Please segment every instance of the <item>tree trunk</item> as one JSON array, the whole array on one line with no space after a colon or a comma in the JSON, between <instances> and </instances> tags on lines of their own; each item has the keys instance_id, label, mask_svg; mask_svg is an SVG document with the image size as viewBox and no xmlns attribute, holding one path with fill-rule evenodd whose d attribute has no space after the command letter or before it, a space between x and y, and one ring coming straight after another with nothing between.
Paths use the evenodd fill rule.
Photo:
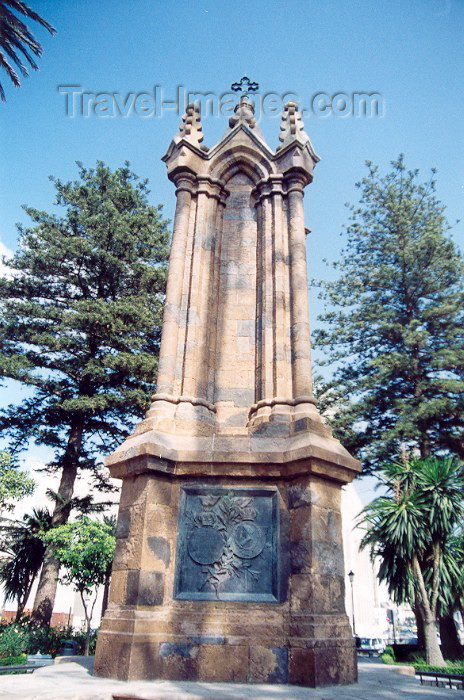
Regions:
<instances>
[{"instance_id":1,"label":"tree trunk","mask_svg":"<svg viewBox=\"0 0 464 700\"><path fill-rule=\"evenodd\" d=\"M456 627L453 615L449 613L448 615L440 617L439 622L442 652L445 659L454 661L462 659L462 649Z\"/></svg>"},{"instance_id":2,"label":"tree trunk","mask_svg":"<svg viewBox=\"0 0 464 700\"><path fill-rule=\"evenodd\" d=\"M27 600L27 598L20 601L18 601L18 605L15 617L15 622L19 622L22 616Z\"/></svg>"},{"instance_id":3,"label":"tree trunk","mask_svg":"<svg viewBox=\"0 0 464 700\"><path fill-rule=\"evenodd\" d=\"M427 664L437 666L446 666L437 638L436 623L436 607L433 602L431 606L418 558L414 555L413 560L413 568L419 588L420 597L418 605L424 624L424 631L426 660Z\"/></svg>"},{"instance_id":4,"label":"tree trunk","mask_svg":"<svg viewBox=\"0 0 464 700\"><path fill-rule=\"evenodd\" d=\"M425 636L423 619L420 613L419 607L417 602L412 608L415 616L416 621L418 644L418 650L425 650Z\"/></svg>"},{"instance_id":5,"label":"tree trunk","mask_svg":"<svg viewBox=\"0 0 464 700\"><path fill-rule=\"evenodd\" d=\"M97 589L92 603L90 609L88 609L88 604L85 599L83 591L80 591L81 600L82 602L85 616L86 626L86 635L84 652L85 656L89 655L90 642L91 632L91 623L94 609L97 598L98 593L98 589Z\"/></svg>"},{"instance_id":6,"label":"tree trunk","mask_svg":"<svg viewBox=\"0 0 464 700\"><path fill-rule=\"evenodd\" d=\"M86 634L84 651L84 655L87 656L89 655L90 640L91 626L91 618L90 620L87 613L87 609L85 607L86 629Z\"/></svg>"},{"instance_id":7,"label":"tree trunk","mask_svg":"<svg viewBox=\"0 0 464 700\"><path fill-rule=\"evenodd\" d=\"M419 447L420 451L420 455L421 459L425 459L429 457L431 453L430 445L430 441L426 429L421 425L420 430ZM422 394L420 392L420 397Z\"/></svg>"},{"instance_id":8,"label":"tree trunk","mask_svg":"<svg viewBox=\"0 0 464 700\"><path fill-rule=\"evenodd\" d=\"M49 549L45 554L39 581L38 587L35 598L31 618L41 626L49 627L51 622L52 615L57 586L60 565L54 557Z\"/></svg>"},{"instance_id":9,"label":"tree trunk","mask_svg":"<svg viewBox=\"0 0 464 700\"><path fill-rule=\"evenodd\" d=\"M437 630L435 621L431 618L424 620L425 647L426 655L426 663L435 666L444 666L446 665L441 651L437 636Z\"/></svg>"},{"instance_id":10,"label":"tree trunk","mask_svg":"<svg viewBox=\"0 0 464 700\"><path fill-rule=\"evenodd\" d=\"M83 425L75 425L71 427L67 446L63 459L63 465L57 500L52 517L52 528L67 523L70 513L69 502L73 495L83 434ZM60 565L53 555L53 550L49 547L45 554L32 612L32 619L42 626L50 627L57 586Z\"/></svg>"}]
</instances>

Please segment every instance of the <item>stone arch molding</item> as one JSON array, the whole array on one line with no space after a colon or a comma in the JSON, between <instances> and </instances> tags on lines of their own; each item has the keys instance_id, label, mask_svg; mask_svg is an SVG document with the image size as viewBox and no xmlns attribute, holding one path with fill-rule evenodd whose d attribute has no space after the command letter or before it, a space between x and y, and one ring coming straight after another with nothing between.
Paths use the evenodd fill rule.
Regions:
<instances>
[{"instance_id":1,"label":"stone arch molding","mask_svg":"<svg viewBox=\"0 0 464 700\"><path fill-rule=\"evenodd\" d=\"M210 164L210 172L212 177L216 178L226 186L228 181L238 172L243 172L252 180L255 186L261 181L268 179L270 175L276 173L275 164L253 145L249 145L241 143L235 144L231 143L229 146L214 156Z\"/></svg>"}]
</instances>

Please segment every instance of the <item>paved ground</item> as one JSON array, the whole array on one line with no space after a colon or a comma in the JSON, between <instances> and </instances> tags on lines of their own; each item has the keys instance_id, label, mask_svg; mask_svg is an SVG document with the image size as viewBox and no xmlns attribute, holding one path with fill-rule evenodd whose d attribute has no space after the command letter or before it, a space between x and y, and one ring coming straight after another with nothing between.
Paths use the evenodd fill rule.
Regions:
<instances>
[{"instance_id":1,"label":"paved ground","mask_svg":"<svg viewBox=\"0 0 464 700\"><path fill-rule=\"evenodd\" d=\"M400 675L391 668L379 663L361 661L359 665L359 684L320 689L305 689L294 686L272 685L257 685L148 681L123 682L93 677L88 670L76 663L61 663L39 669L32 674L0 677L0 699L12 700L113 700L113 698L134 697L146 700L283 700L370 700L374 699L397 700L416 700L420 698L427 700L457 700L464 697L464 691L450 690L422 686L414 678Z\"/></svg>"}]
</instances>

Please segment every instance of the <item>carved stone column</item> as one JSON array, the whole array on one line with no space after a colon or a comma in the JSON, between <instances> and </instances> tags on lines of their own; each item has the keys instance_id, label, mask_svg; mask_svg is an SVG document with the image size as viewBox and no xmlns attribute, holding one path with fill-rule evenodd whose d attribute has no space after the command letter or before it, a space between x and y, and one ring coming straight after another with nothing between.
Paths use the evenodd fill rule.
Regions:
<instances>
[{"instance_id":1,"label":"carved stone column","mask_svg":"<svg viewBox=\"0 0 464 700\"><path fill-rule=\"evenodd\" d=\"M300 403L314 403L312 392L310 344L309 313L306 250L303 201L303 188L305 183L302 177L291 174L287 179L289 244L290 254L290 280L292 356L293 392L296 400Z\"/></svg>"},{"instance_id":2,"label":"carved stone column","mask_svg":"<svg viewBox=\"0 0 464 700\"><path fill-rule=\"evenodd\" d=\"M216 217L214 223L214 242L211 281L208 296L208 307L207 340L208 354L207 358L202 369L202 376L206 377L207 387L207 401L214 404L215 386L215 379L217 348L220 341L218 337L218 323L217 310L219 306L220 286L219 282L220 278L222 235L223 220L227 197L227 190L221 189L218 194L216 209Z\"/></svg>"},{"instance_id":3,"label":"carved stone column","mask_svg":"<svg viewBox=\"0 0 464 700\"><path fill-rule=\"evenodd\" d=\"M257 193L258 253L257 328L256 369L257 374L256 395L256 400L272 399L274 395L274 373L273 369L274 347L274 290L273 267L273 222L272 203L269 184L265 183ZM262 415L270 415L270 406L263 407Z\"/></svg>"},{"instance_id":4,"label":"carved stone column","mask_svg":"<svg viewBox=\"0 0 464 700\"><path fill-rule=\"evenodd\" d=\"M291 359L288 355L290 340L289 334L290 328L290 291L288 287L288 282L290 263L287 250L287 241L284 202L283 178L279 175L272 179L273 234L273 260L274 292L274 396L285 399L293 395L291 364ZM290 407L282 403L279 410L289 414Z\"/></svg>"},{"instance_id":5,"label":"carved stone column","mask_svg":"<svg viewBox=\"0 0 464 700\"><path fill-rule=\"evenodd\" d=\"M157 391L162 394L171 394L173 389L179 325L179 318L182 295L182 286L184 275L188 229L194 184L192 174L184 173L176 179L176 208L169 265L169 272L167 285L159 363L157 385Z\"/></svg>"}]
</instances>

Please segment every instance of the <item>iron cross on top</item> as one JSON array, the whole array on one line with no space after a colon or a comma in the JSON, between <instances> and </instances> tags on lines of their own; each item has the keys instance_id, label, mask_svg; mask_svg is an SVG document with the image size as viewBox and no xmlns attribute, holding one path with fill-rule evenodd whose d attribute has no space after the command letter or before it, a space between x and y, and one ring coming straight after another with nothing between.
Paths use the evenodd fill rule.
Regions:
<instances>
[{"instance_id":1,"label":"iron cross on top","mask_svg":"<svg viewBox=\"0 0 464 700\"><path fill-rule=\"evenodd\" d=\"M253 93L259 91L259 84L250 80L247 76L243 76L240 81L236 82L231 85L231 89L236 92L243 92L244 97L249 93Z\"/></svg>"}]
</instances>

